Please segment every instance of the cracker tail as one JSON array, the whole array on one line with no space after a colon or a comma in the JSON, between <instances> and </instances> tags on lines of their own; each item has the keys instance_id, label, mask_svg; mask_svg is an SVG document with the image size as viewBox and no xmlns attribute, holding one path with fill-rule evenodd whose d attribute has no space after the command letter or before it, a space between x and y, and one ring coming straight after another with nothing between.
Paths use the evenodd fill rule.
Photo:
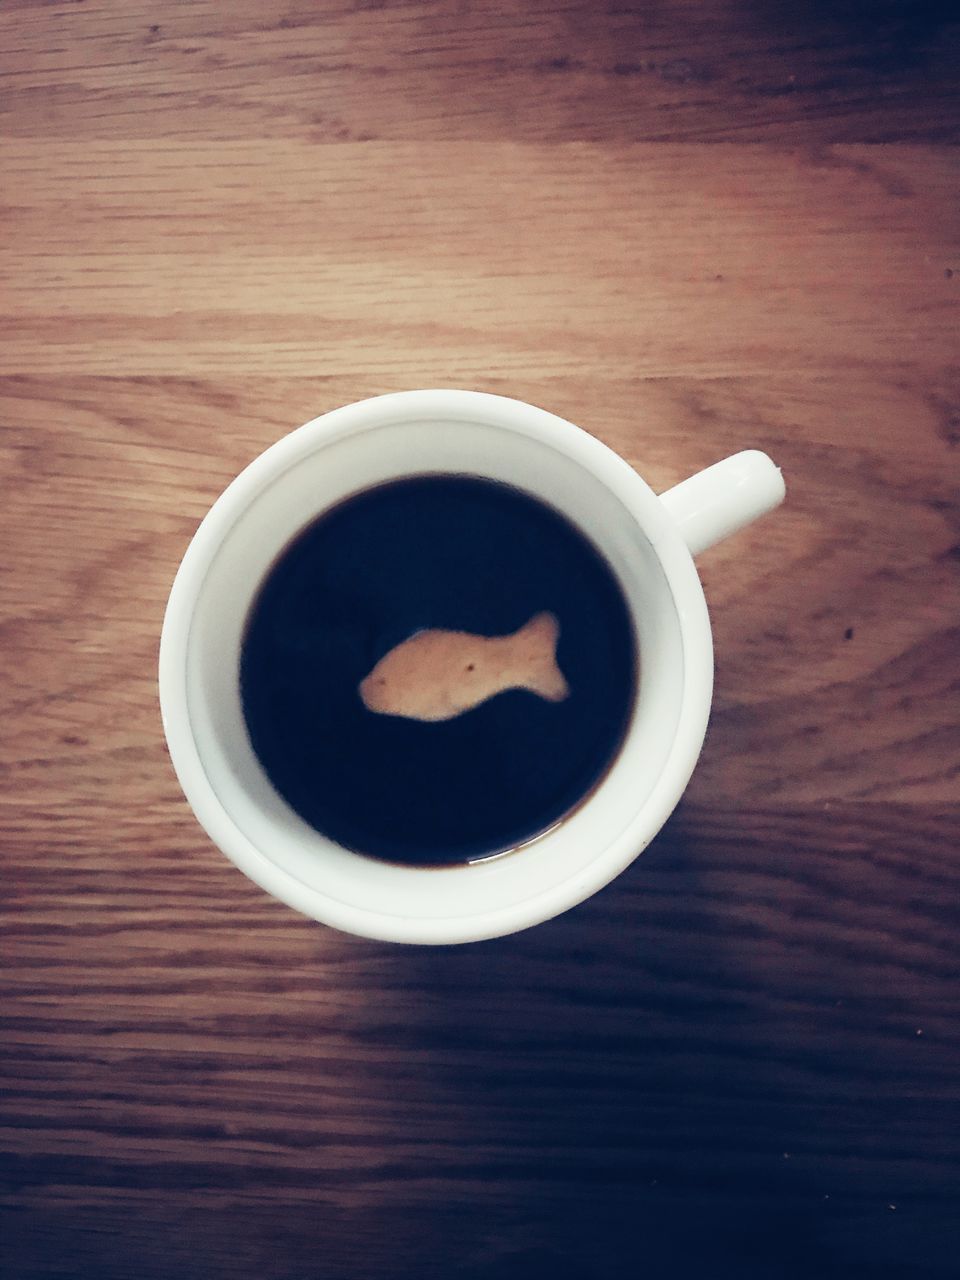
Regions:
<instances>
[{"instance_id":1,"label":"cracker tail","mask_svg":"<svg viewBox=\"0 0 960 1280\"><path fill-rule=\"evenodd\" d=\"M569 687L557 661L556 650L560 632L559 622L553 613L543 612L536 615L516 634L530 652L530 662L526 687L548 701L557 702L565 700L569 695Z\"/></svg>"}]
</instances>

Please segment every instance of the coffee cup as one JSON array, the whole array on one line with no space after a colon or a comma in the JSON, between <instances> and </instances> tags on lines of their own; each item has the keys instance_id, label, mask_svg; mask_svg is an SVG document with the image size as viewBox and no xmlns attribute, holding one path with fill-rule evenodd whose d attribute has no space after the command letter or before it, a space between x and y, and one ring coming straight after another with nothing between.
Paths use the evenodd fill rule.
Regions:
<instances>
[{"instance_id":1,"label":"coffee cup","mask_svg":"<svg viewBox=\"0 0 960 1280\"><path fill-rule=\"evenodd\" d=\"M682 795L700 753L710 711L713 682L713 636L694 556L779 504L785 495L781 473L765 454L751 450L731 456L658 496L624 460L584 430L539 408L507 398L462 390L422 390L380 396L333 410L282 438L251 463L216 500L187 549L170 592L160 644L159 689L164 730L176 775L198 820L215 844L248 876L275 897L313 919L361 936L409 943L452 944L504 935L547 920L586 899L621 873L655 837ZM597 787L568 817L527 844L503 856L441 868L392 864L345 848L304 821L274 789L251 744L244 718L239 675L245 623L260 587L280 552L317 516L353 495L397 479L426 474L470 475L510 484L560 511L590 540L613 570L630 610L641 658L641 674L622 745Z\"/></svg>"}]
</instances>

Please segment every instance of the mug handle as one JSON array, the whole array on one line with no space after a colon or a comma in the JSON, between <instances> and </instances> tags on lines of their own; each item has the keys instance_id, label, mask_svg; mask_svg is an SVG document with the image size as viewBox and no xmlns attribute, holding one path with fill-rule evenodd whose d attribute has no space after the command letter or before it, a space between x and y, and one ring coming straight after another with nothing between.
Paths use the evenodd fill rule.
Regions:
<instances>
[{"instance_id":1,"label":"mug handle","mask_svg":"<svg viewBox=\"0 0 960 1280\"><path fill-rule=\"evenodd\" d=\"M757 450L747 450L728 457L687 479L660 495L660 500L678 527L691 553L695 556L779 505L785 497L785 485L781 472L767 455Z\"/></svg>"}]
</instances>

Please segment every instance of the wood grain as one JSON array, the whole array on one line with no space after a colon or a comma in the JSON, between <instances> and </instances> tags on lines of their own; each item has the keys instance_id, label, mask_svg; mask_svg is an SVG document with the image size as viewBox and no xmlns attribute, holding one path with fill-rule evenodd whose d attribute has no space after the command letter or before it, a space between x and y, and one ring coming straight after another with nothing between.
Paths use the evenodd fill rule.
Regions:
<instances>
[{"instance_id":1,"label":"wood grain","mask_svg":"<svg viewBox=\"0 0 960 1280\"><path fill-rule=\"evenodd\" d=\"M960 652L960 195L957 13L951 4L513 3L8 3L0 7L0 710L3 1001L0 1014L0 1275L14 1277L484 1278L710 1277L950 1277L959 1252ZM704 755L684 802L660 838L617 883L566 917L513 938L450 950L371 944L311 925L259 893L205 840L180 796L163 748L154 688L157 638L169 581L196 524L223 485L264 446L310 416L367 394L419 385L466 385L523 397L582 424L620 452L659 490L742 446L766 448L784 468L790 497L781 512L702 557L717 642L717 701Z\"/></svg>"},{"instance_id":2,"label":"wood grain","mask_svg":"<svg viewBox=\"0 0 960 1280\"><path fill-rule=\"evenodd\" d=\"M0 253L2 367L16 372L227 375L238 370L269 375L394 373L407 384L566 374L584 368L599 378L686 373L702 376L904 366L939 371L954 360L960 258L956 154L920 148L838 148L811 152L742 146L534 146L514 143L317 145L266 141L197 144L102 142L79 149L74 142L12 139L0 154L1 167L16 174L15 200Z\"/></svg>"},{"instance_id":3,"label":"wood grain","mask_svg":"<svg viewBox=\"0 0 960 1280\"><path fill-rule=\"evenodd\" d=\"M155 4L140 0L7 0L0 15L0 39L13 73L0 113L2 131L31 138L39 131L72 140L171 138L304 138L314 142L518 138L534 141L812 141L959 141L960 23L952 0L813 0L809 3L660 0L656 3L555 3L551 0L323 0L242 0Z\"/></svg>"}]
</instances>

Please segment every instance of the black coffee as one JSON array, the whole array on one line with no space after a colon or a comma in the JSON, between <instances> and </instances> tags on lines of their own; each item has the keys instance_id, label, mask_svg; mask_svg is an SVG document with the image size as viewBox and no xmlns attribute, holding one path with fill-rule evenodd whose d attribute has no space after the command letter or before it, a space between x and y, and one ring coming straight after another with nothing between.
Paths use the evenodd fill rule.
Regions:
<instances>
[{"instance_id":1,"label":"black coffee","mask_svg":"<svg viewBox=\"0 0 960 1280\"><path fill-rule=\"evenodd\" d=\"M350 849L396 862L435 865L463 862L512 848L558 823L592 789L619 750L634 700L637 677L636 641L626 602L610 567L580 532L555 510L509 486L469 477L423 476L382 485L350 498L312 523L283 551L266 578L249 616L240 667L243 708L252 745L274 787L309 824ZM402 685L412 670L419 684L412 691Z\"/></svg>"}]
</instances>

